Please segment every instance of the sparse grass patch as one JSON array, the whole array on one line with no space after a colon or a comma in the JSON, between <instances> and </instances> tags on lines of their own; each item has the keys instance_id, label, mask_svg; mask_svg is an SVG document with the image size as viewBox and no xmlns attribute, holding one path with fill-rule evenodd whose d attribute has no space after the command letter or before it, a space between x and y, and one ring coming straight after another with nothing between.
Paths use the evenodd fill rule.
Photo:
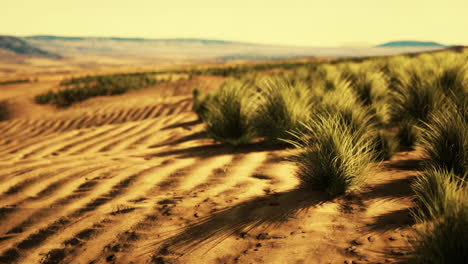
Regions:
<instances>
[{"instance_id":1,"label":"sparse grass patch","mask_svg":"<svg viewBox=\"0 0 468 264\"><path fill-rule=\"evenodd\" d=\"M304 131L292 132L295 139L286 141L303 151L291 158L296 163L298 167L296 175L300 179L302 187L307 189L324 191L332 195L342 194L357 188L362 184L366 175L370 168L370 163L374 161L374 156L370 151L373 147L373 143L360 135L361 133L354 133L350 127L343 123L340 117L336 115L318 115L316 119L307 124Z\"/></svg>"}]
</instances>

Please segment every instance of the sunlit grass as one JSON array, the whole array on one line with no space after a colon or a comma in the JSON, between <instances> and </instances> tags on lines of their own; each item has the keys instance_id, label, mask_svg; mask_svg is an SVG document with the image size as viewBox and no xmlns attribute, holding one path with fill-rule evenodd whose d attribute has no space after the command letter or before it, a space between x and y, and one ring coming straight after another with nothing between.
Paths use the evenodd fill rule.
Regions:
<instances>
[{"instance_id":1,"label":"sunlit grass","mask_svg":"<svg viewBox=\"0 0 468 264\"><path fill-rule=\"evenodd\" d=\"M420 222L436 219L455 210L460 202L467 198L466 194L467 188L466 179L462 179L452 171L447 170L446 168L434 167L429 167L423 172L417 176L411 186L416 196L416 201L417 207L413 211L413 216Z\"/></svg>"},{"instance_id":2,"label":"sunlit grass","mask_svg":"<svg viewBox=\"0 0 468 264\"><path fill-rule=\"evenodd\" d=\"M418 144L429 159L429 163L448 169L459 175L464 175L467 173L468 163L468 124L459 112L457 108L448 101L447 102L445 108L438 111L431 115L429 121L423 125L420 131L421 136Z\"/></svg>"},{"instance_id":3,"label":"sunlit grass","mask_svg":"<svg viewBox=\"0 0 468 264\"><path fill-rule=\"evenodd\" d=\"M312 91L306 85L301 83L293 84L283 78L267 78L260 81L259 85L260 93L259 105L255 120L255 126L259 136L264 137L271 142L279 142L279 139L286 139L291 137L288 131L300 129L302 123L306 122L312 117L313 99Z\"/></svg>"},{"instance_id":4,"label":"sunlit grass","mask_svg":"<svg viewBox=\"0 0 468 264\"><path fill-rule=\"evenodd\" d=\"M417 230L415 242L413 240L413 253L409 263L422 264L442 264L465 263L468 258L468 206L465 204L458 204L454 210L436 219L432 222L424 225Z\"/></svg>"},{"instance_id":5,"label":"sunlit grass","mask_svg":"<svg viewBox=\"0 0 468 264\"><path fill-rule=\"evenodd\" d=\"M314 190L324 191L331 195L342 194L358 188L363 184L368 172L370 168L370 163L374 161L374 156L369 150L373 148L372 142L361 136L359 131L353 131L349 126L342 122L341 118L336 115L319 115L309 123L304 125L304 131L291 132L295 139L286 141L300 149L300 153L293 156L292 159L297 165L297 170L296 174L300 181L303 188Z\"/></svg>"},{"instance_id":6,"label":"sunlit grass","mask_svg":"<svg viewBox=\"0 0 468 264\"><path fill-rule=\"evenodd\" d=\"M206 124L206 130L209 136L213 138L214 140L233 145L245 144L251 141L255 136L255 130L252 122L254 113L256 107L255 100L256 95L247 82L233 81L225 84L213 95L216 99L209 101L206 105L206 111L203 117Z\"/></svg>"}]
</instances>

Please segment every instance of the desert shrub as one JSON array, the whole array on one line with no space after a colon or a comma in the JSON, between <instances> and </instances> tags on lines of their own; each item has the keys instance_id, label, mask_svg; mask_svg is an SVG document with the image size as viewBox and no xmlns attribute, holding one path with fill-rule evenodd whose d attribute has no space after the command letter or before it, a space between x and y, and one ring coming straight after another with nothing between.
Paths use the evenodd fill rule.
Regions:
<instances>
[{"instance_id":1,"label":"desert shrub","mask_svg":"<svg viewBox=\"0 0 468 264\"><path fill-rule=\"evenodd\" d=\"M465 204L459 204L457 208L430 223L425 225L420 229L418 230L416 238L413 243L414 251L410 263L421 264L442 264L465 263L468 258L468 206Z\"/></svg>"},{"instance_id":2,"label":"desert shrub","mask_svg":"<svg viewBox=\"0 0 468 264\"><path fill-rule=\"evenodd\" d=\"M450 104L449 100L444 109L441 109L430 116L430 120L426 123L423 124L420 130L420 140L418 144L423 150L429 159L429 162L452 171L459 175L463 175L467 172L468 162L468 125L456 107Z\"/></svg>"},{"instance_id":3,"label":"desert shrub","mask_svg":"<svg viewBox=\"0 0 468 264\"><path fill-rule=\"evenodd\" d=\"M427 168L423 173L417 176L411 186L416 196L416 209L413 210L412 215L420 222L436 219L455 210L458 205L463 199L463 194L466 189L465 179L461 178L452 171L450 171L445 168L436 167L432 166Z\"/></svg>"},{"instance_id":4,"label":"desert shrub","mask_svg":"<svg viewBox=\"0 0 468 264\"><path fill-rule=\"evenodd\" d=\"M265 137L269 142L279 142L279 139L286 139L291 137L288 131L293 130L297 130L302 126L301 124L307 122L311 116L312 106L312 92L306 85L301 83L293 84L285 79L272 77L265 79L259 82L260 96L260 101L255 120L255 126L259 136Z\"/></svg>"},{"instance_id":5,"label":"desert shrub","mask_svg":"<svg viewBox=\"0 0 468 264\"><path fill-rule=\"evenodd\" d=\"M374 155L368 150L373 147L372 142L360 136L361 133L353 133L350 127L344 124L338 115L319 115L304 126L305 130L301 131L291 132L295 140L286 140L301 150L299 154L294 155L292 159L298 166L296 174L300 180L302 187L313 190L319 190L324 191L332 195L341 194L357 188L362 184L367 173L370 167L370 163L374 160Z\"/></svg>"},{"instance_id":6,"label":"desert shrub","mask_svg":"<svg viewBox=\"0 0 468 264\"><path fill-rule=\"evenodd\" d=\"M237 145L247 143L252 140L255 135L252 121L255 109L256 95L251 86L247 83L240 81L231 81L223 85L213 96L215 99L206 104L206 111L203 117L206 123L206 129L209 136L218 141L233 145Z\"/></svg>"}]
</instances>

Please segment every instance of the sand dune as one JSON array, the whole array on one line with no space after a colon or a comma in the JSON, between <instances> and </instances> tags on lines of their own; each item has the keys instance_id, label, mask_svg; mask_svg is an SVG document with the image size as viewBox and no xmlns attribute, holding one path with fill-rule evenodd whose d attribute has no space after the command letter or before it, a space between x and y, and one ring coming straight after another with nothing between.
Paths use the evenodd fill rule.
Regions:
<instances>
[{"instance_id":1,"label":"sand dune","mask_svg":"<svg viewBox=\"0 0 468 264\"><path fill-rule=\"evenodd\" d=\"M0 263L260 263L393 263L405 256L404 248L411 237L408 209L413 205L408 183L417 172L407 169L419 161L418 152L401 152L391 161L375 165L375 169L362 193L335 198L296 189L298 182L294 175L294 165L284 160L291 151L257 144L240 147L222 146L206 138L195 114L191 112L191 89L195 86L217 86L221 80L200 79L168 84L109 98L95 98L63 110L33 105L31 97L57 82L19 84L15 92L7 87L10 102L17 103L18 113L13 119L0 123Z\"/></svg>"}]
</instances>

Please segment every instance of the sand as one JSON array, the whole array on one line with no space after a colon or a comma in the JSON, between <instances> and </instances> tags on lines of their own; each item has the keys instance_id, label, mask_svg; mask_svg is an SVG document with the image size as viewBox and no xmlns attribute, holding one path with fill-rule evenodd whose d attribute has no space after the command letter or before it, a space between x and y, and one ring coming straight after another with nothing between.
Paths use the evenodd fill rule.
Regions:
<instances>
[{"instance_id":1,"label":"sand","mask_svg":"<svg viewBox=\"0 0 468 264\"><path fill-rule=\"evenodd\" d=\"M60 79L39 78L39 82L0 86L0 100L8 100L14 112L11 119L0 123L0 263L260 263L395 263L406 257L408 241L413 238L409 210L414 204L409 184L416 173L421 155L416 151L399 152L392 160L375 165L362 191L331 199L322 193L297 189L298 181L294 175L295 165L286 160L291 150L265 146L258 143L240 147L223 146L207 138L192 108L191 91L195 86L207 90L216 88L224 79L213 77L197 77L192 80L163 84L119 96L94 98L65 109L33 104L33 96L58 86Z\"/></svg>"}]
</instances>

